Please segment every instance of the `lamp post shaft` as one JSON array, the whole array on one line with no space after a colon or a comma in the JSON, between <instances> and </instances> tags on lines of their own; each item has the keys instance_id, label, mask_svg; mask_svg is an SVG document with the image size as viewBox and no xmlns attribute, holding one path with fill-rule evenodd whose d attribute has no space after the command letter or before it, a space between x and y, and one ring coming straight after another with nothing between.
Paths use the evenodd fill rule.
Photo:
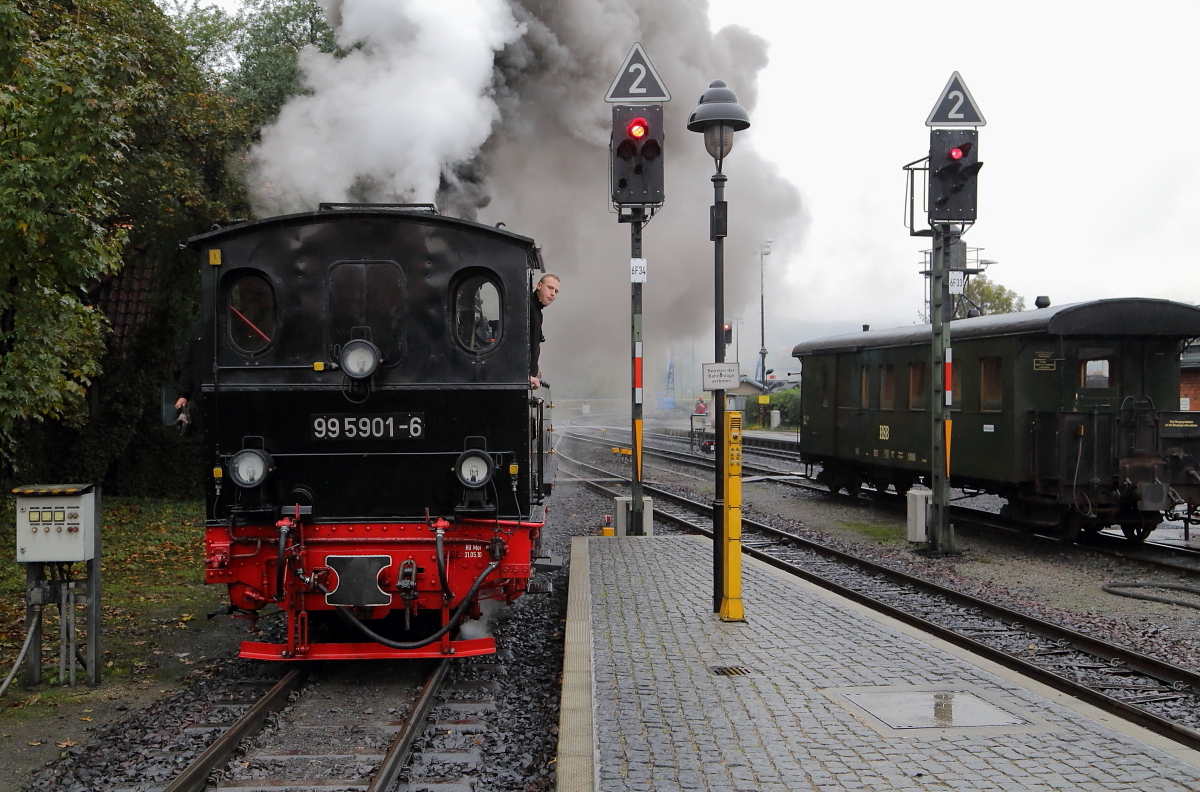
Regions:
<instances>
[{"instance_id":1,"label":"lamp post shaft","mask_svg":"<svg viewBox=\"0 0 1200 792\"><path fill-rule=\"evenodd\" d=\"M725 539L724 501L725 496L721 462L727 455L727 442L724 431L725 393L722 389L713 392L714 410L714 433L716 437L715 458L716 462L715 497L713 506L714 576L713 613L719 612L724 593L724 560L722 551ZM727 233L727 212L724 197L724 187L727 177L719 170L712 177L714 189L714 200L710 220L710 236L714 244L714 315L715 363L725 363L724 321L724 239Z\"/></svg>"}]
</instances>

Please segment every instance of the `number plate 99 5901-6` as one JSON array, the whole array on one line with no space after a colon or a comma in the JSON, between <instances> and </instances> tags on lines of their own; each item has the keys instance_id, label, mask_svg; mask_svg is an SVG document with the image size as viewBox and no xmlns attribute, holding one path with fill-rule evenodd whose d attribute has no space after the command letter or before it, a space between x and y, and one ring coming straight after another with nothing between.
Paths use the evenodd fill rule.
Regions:
<instances>
[{"instance_id":1,"label":"number plate 99 5901-6","mask_svg":"<svg viewBox=\"0 0 1200 792\"><path fill-rule=\"evenodd\" d=\"M311 439L316 440L379 439L418 439L424 436L424 413L389 413L387 414L319 414L310 416Z\"/></svg>"}]
</instances>

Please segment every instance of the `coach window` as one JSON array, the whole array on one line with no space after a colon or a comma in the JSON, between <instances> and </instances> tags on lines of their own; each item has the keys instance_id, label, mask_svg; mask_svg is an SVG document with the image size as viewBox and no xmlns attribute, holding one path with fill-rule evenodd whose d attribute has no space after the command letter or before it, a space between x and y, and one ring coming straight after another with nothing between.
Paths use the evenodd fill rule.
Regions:
<instances>
[{"instance_id":1,"label":"coach window","mask_svg":"<svg viewBox=\"0 0 1200 792\"><path fill-rule=\"evenodd\" d=\"M925 375L926 365L923 361L909 362L908 371L908 409L913 410L926 410L927 403L928 383Z\"/></svg>"},{"instance_id":2,"label":"coach window","mask_svg":"<svg viewBox=\"0 0 1200 792\"><path fill-rule=\"evenodd\" d=\"M986 412L998 412L1002 410L1002 362L1000 357L985 357L980 359L980 410Z\"/></svg>"},{"instance_id":3,"label":"coach window","mask_svg":"<svg viewBox=\"0 0 1200 792\"><path fill-rule=\"evenodd\" d=\"M494 282L485 276L477 275L466 279L456 289L454 297L454 331L457 342L470 352L481 353L494 348L501 337L502 327L500 294Z\"/></svg>"},{"instance_id":4,"label":"coach window","mask_svg":"<svg viewBox=\"0 0 1200 792\"><path fill-rule=\"evenodd\" d=\"M881 410L894 410L895 381L894 364L884 364L880 366L880 386L879 405Z\"/></svg>"},{"instance_id":5,"label":"coach window","mask_svg":"<svg viewBox=\"0 0 1200 792\"><path fill-rule=\"evenodd\" d=\"M822 399L822 408L829 408L829 383L828 364L823 364L820 370L820 387Z\"/></svg>"},{"instance_id":6,"label":"coach window","mask_svg":"<svg viewBox=\"0 0 1200 792\"><path fill-rule=\"evenodd\" d=\"M1080 388L1093 389L1108 388L1112 387L1111 381L1111 364L1109 359L1098 359L1082 361L1080 365Z\"/></svg>"},{"instance_id":7,"label":"coach window","mask_svg":"<svg viewBox=\"0 0 1200 792\"><path fill-rule=\"evenodd\" d=\"M961 366L954 364L951 367L951 387L952 393L951 410L962 410L962 387Z\"/></svg>"},{"instance_id":8,"label":"coach window","mask_svg":"<svg viewBox=\"0 0 1200 792\"><path fill-rule=\"evenodd\" d=\"M859 381L860 393L859 406L862 410L869 408L869 366L864 365L860 367L860 374Z\"/></svg>"},{"instance_id":9,"label":"coach window","mask_svg":"<svg viewBox=\"0 0 1200 792\"><path fill-rule=\"evenodd\" d=\"M252 354L260 352L270 344L276 333L277 320L276 303L273 289L265 279L256 275L245 275L236 279L229 289L227 297L229 338L235 348L245 353Z\"/></svg>"}]
</instances>

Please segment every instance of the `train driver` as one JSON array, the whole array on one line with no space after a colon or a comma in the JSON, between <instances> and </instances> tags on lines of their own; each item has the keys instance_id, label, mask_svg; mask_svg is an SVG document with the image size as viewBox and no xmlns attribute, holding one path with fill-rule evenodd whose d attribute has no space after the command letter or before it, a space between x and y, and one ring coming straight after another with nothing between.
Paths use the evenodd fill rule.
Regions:
<instances>
[{"instance_id":1,"label":"train driver","mask_svg":"<svg viewBox=\"0 0 1200 792\"><path fill-rule=\"evenodd\" d=\"M538 389L541 385L539 365L540 346L545 339L542 333L543 309L554 301L560 289L560 278L556 275L549 273L543 275L535 287L532 296L530 314L530 362L529 379L531 388Z\"/></svg>"}]
</instances>

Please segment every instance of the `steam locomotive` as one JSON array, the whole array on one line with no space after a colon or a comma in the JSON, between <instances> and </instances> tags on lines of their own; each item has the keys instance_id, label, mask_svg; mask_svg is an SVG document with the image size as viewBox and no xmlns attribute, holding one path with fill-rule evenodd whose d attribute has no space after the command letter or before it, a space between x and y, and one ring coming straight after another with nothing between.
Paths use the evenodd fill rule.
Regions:
<instances>
[{"instance_id":1,"label":"steam locomotive","mask_svg":"<svg viewBox=\"0 0 1200 792\"><path fill-rule=\"evenodd\" d=\"M320 210L224 227L188 240L202 267L202 318L193 341L209 470L206 477L205 582L228 587L228 613L255 622L265 607L276 606L287 618L282 641L244 641L240 657L277 660L469 656L495 652L492 637L464 637L458 627L480 616L483 600L513 601L528 589L553 477L547 445L548 405L529 388L531 284L543 265L534 240L493 227L440 215L432 205L322 204Z\"/></svg>"},{"instance_id":2,"label":"steam locomotive","mask_svg":"<svg viewBox=\"0 0 1200 792\"><path fill-rule=\"evenodd\" d=\"M987 491L1007 498L1006 513L1024 524L1056 527L1064 539L1117 524L1130 541L1143 541L1178 504L1193 509L1200 501L1200 413L1179 411L1180 354L1189 341L1200 336L1200 307L1163 300L1129 298L1102 300L950 322L952 348L950 481L953 486ZM805 459L823 466L819 477L832 490L856 491L865 483L904 494L916 481L930 475L931 404L945 393L931 386L931 329L926 325L844 335L797 344L791 353L803 363L801 443Z\"/></svg>"}]
</instances>

